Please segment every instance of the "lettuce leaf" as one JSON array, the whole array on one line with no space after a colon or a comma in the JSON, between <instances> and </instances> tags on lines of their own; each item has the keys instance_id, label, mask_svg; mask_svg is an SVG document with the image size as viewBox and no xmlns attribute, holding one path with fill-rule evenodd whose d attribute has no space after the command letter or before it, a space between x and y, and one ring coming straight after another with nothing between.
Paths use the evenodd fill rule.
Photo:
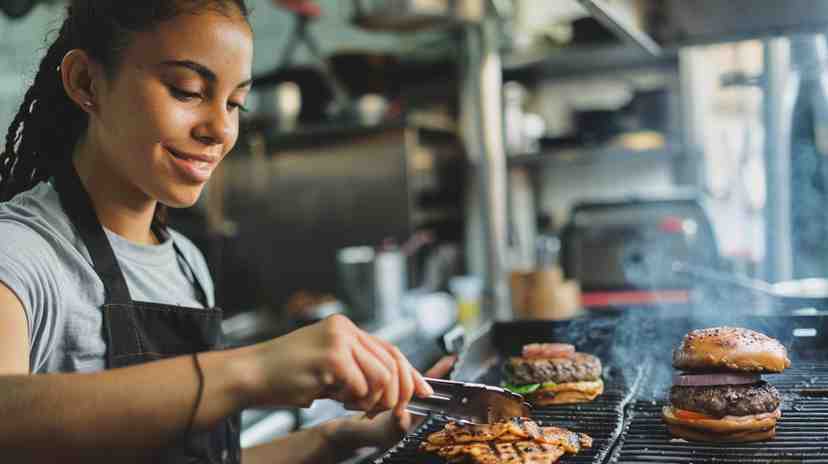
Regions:
<instances>
[{"instance_id":1,"label":"lettuce leaf","mask_svg":"<svg viewBox=\"0 0 828 464\"><path fill-rule=\"evenodd\" d=\"M523 395L531 393L541 387L541 384L516 385L506 382L502 383L503 388L507 389L515 393Z\"/></svg>"}]
</instances>

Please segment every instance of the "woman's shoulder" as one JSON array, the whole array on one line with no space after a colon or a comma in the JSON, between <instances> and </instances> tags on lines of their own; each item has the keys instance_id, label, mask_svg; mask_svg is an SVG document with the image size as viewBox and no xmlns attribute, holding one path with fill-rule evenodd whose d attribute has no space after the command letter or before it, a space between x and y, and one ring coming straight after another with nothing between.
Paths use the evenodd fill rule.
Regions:
<instances>
[{"instance_id":1,"label":"woman's shoulder","mask_svg":"<svg viewBox=\"0 0 828 464\"><path fill-rule=\"evenodd\" d=\"M50 184L44 182L39 184L27 191L20 193L8 201L0 203L0 236L8 237L6 241L14 240L20 248L24 243L43 241L53 244L57 242L65 243L64 239L72 235L73 233L67 217L61 207L57 193Z\"/></svg>"}]
</instances>

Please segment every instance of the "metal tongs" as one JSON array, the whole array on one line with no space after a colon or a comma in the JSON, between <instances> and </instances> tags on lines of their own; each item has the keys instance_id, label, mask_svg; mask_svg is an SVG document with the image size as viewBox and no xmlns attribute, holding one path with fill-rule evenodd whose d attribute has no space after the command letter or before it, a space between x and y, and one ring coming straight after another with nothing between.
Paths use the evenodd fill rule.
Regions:
<instances>
[{"instance_id":1,"label":"metal tongs","mask_svg":"<svg viewBox=\"0 0 828 464\"><path fill-rule=\"evenodd\" d=\"M410 413L423 416L433 413L461 422L477 424L486 424L518 417L530 417L531 406L525 402L523 396L502 388L481 384L426 378L426 380L436 393L428 398L413 398L406 408Z\"/></svg>"}]
</instances>

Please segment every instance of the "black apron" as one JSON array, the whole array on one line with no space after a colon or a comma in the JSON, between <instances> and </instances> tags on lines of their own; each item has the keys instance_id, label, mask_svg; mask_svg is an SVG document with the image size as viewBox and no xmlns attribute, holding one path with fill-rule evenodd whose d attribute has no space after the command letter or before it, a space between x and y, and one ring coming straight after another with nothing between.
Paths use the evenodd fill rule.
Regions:
<instances>
[{"instance_id":1,"label":"black apron","mask_svg":"<svg viewBox=\"0 0 828 464\"><path fill-rule=\"evenodd\" d=\"M106 365L108 369L128 366L176 356L222 348L221 313L219 308L194 308L133 301L113 250L103 228L97 218L90 198L70 161L55 179L56 186L62 206L76 228L91 256L94 268L105 288L105 300L103 308L103 335L107 346ZM223 420L209 431L194 433L182 438L162 452L157 462L173 464L191 463L240 464L240 414L235 414ZM190 269L203 303L207 304L206 294L190 264L186 260L177 245L173 242L177 255ZM167 235L165 231L155 229L161 236Z\"/></svg>"}]
</instances>

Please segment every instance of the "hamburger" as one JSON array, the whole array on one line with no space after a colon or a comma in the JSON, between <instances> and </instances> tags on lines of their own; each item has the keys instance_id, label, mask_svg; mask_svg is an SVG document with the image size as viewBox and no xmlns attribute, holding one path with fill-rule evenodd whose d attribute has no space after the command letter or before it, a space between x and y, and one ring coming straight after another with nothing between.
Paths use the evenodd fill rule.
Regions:
<instances>
[{"instance_id":1,"label":"hamburger","mask_svg":"<svg viewBox=\"0 0 828 464\"><path fill-rule=\"evenodd\" d=\"M718 327L690 331L684 338L678 348L673 351L673 367L683 372L675 375L670 394L670 403L662 409L662 417L672 435L692 441L717 442L747 442L767 440L774 437L777 420L782 416L779 408L781 396L775 387L762 380L762 374L780 373L791 365L785 347L778 341L761 333L744 328Z\"/></svg>"},{"instance_id":2,"label":"hamburger","mask_svg":"<svg viewBox=\"0 0 828 464\"><path fill-rule=\"evenodd\" d=\"M574 345L554 343L544 343L542 344L530 344L523 347L521 356L508 358L504 366L504 387L522 395L535 406L578 403L591 401L603 393L602 368L601 361L595 356L585 353L576 352Z\"/></svg>"}]
</instances>

